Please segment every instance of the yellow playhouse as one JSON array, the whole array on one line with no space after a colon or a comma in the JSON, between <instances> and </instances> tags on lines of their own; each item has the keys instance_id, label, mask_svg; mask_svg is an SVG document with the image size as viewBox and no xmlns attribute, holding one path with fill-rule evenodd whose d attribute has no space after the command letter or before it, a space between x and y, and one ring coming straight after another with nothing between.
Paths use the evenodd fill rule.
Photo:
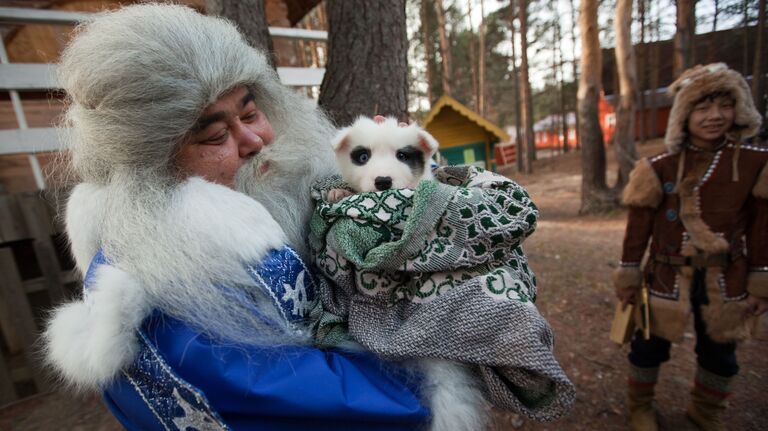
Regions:
<instances>
[{"instance_id":1,"label":"yellow playhouse","mask_svg":"<svg viewBox=\"0 0 768 431\"><path fill-rule=\"evenodd\" d=\"M495 169L494 148L496 143L509 141L510 137L505 131L490 122L449 96L444 95L438 99L423 122L423 126L439 143L439 152L441 156L449 165L470 164L488 169Z\"/></svg>"}]
</instances>

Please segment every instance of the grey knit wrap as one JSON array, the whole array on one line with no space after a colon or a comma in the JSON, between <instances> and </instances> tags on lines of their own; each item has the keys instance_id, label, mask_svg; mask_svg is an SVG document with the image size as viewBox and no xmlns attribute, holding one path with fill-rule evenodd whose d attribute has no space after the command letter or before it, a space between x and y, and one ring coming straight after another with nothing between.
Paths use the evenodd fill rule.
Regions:
<instances>
[{"instance_id":1,"label":"grey knit wrap","mask_svg":"<svg viewBox=\"0 0 768 431\"><path fill-rule=\"evenodd\" d=\"M439 358L473 365L488 400L499 408L520 412L535 420L553 420L567 412L574 400L574 388L552 353L554 338L551 328L535 307L536 282L520 244L534 229L539 212L524 189L506 178L474 167L446 167L434 171L437 181L422 181L415 191L407 189L355 194L334 203L324 200L328 190L345 186L337 176L316 184L312 192L318 204L311 223L310 244L320 274L325 277L319 288L322 304L314 313L317 343L322 346L337 346L350 338L383 357L392 360Z\"/></svg>"}]
</instances>

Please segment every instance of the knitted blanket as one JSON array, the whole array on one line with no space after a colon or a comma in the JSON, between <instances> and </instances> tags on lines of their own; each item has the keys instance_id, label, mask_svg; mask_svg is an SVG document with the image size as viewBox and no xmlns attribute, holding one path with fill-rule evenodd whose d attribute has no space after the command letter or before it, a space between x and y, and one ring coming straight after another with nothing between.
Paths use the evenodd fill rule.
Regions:
<instances>
[{"instance_id":1,"label":"knitted blanket","mask_svg":"<svg viewBox=\"0 0 768 431\"><path fill-rule=\"evenodd\" d=\"M553 334L548 324L535 308L536 282L520 243L534 231L538 211L524 189L510 180L479 168L462 166L439 168L434 172L437 181L422 181L416 190L405 189L355 194L332 204L324 199L328 190L345 186L337 176L315 184L312 194L318 203L311 224L310 243L318 270L330 281L318 283L322 305L314 313L317 343L322 346L337 346L350 338L387 359L440 358L473 365L489 401L500 408L521 412L536 420L553 420L567 411L574 400L574 388L553 356Z\"/></svg>"}]
</instances>

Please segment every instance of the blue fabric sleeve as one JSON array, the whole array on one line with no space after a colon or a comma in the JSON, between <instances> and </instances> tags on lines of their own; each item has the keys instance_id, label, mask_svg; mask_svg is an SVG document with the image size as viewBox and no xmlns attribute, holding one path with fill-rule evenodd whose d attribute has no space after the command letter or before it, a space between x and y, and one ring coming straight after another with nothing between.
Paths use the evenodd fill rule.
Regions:
<instances>
[{"instance_id":1,"label":"blue fabric sleeve","mask_svg":"<svg viewBox=\"0 0 768 431\"><path fill-rule=\"evenodd\" d=\"M421 404L416 392L419 378L367 352L325 351L310 347L292 346L278 346L260 347L216 344L183 322L156 312L143 323L141 331L146 340L162 359L153 365L167 370L198 390L219 418L232 430L296 431L353 430L391 431L420 429L430 422L430 411ZM123 373L104 392L104 400L107 406L127 430L162 430L166 428L157 420L156 413L135 385ZM95 267L108 263L100 250L92 261L84 283L86 296L92 282Z\"/></svg>"},{"instance_id":2,"label":"blue fabric sleeve","mask_svg":"<svg viewBox=\"0 0 768 431\"><path fill-rule=\"evenodd\" d=\"M164 431L162 425L158 422L153 413L135 389L123 377L119 377L103 392L102 397L104 402L111 412L124 428L129 431L154 431L152 430Z\"/></svg>"},{"instance_id":3,"label":"blue fabric sleeve","mask_svg":"<svg viewBox=\"0 0 768 431\"><path fill-rule=\"evenodd\" d=\"M234 429L282 430L411 430L419 428L428 422L430 413L420 402L415 392L416 379L394 365L383 362L373 354L329 351L306 347L288 346L261 348L217 345L179 321L155 315L145 326L147 336L174 371L183 379L200 389L223 420Z\"/></svg>"}]
</instances>

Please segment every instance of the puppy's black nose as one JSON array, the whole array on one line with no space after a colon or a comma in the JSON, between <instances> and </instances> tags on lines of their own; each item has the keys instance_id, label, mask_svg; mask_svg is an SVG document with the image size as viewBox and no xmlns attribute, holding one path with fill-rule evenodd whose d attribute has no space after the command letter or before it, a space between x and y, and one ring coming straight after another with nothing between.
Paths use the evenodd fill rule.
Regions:
<instances>
[{"instance_id":1,"label":"puppy's black nose","mask_svg":"<svg viewBox=\"0 0 768 431\"><path fill-rule=\"evenodd\" d=\"M375 186L377 190L381 191L390 189L392 186L392 181L391 177L384 177L380 176L375 178L374 183Z\"/></svg>"}]
</instances>

